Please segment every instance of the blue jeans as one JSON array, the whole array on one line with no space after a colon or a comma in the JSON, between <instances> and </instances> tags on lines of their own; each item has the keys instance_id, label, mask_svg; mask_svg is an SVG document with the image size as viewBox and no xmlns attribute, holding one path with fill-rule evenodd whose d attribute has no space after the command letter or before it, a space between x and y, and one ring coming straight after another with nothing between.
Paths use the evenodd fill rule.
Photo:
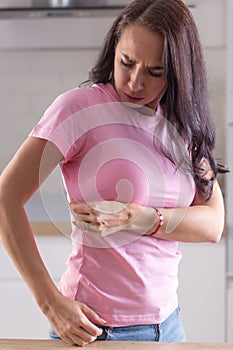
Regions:
<instances>
[{"instance_id":1,"label":"blue jeans","mask_svg":"<svg viewBox=\"0 0 233 350\"><path fill-rule=\"evenodd\" d=\"M120 327L98 326L103 329L103 333L95 340L125 341L131 341L170 342L185 342L185 335L184 331L179 315L179 306L165 321L160 324L138 325ZM51 327L49 335L50 339L56 340L60 339Z\"/></svg>"}]
</instances>

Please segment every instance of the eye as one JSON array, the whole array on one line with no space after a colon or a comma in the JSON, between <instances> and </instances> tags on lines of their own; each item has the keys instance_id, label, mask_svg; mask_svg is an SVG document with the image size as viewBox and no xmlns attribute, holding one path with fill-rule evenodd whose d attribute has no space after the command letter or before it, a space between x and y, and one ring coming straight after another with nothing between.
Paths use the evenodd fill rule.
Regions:
<instances>
[{"instance_id":1,"label":"eye","mask_svg":"<svg viewBox=\"0 0 233 350\"><path fill-rule=\"evenodd\" d=\"M150 70L148 71L151 76L154 77L158 78L162 77L163 73L159 72L157 73Z\"/></svg>"},{"instance_id":2,"label":"eye","mask_svg":"<svg viewBox=\"0 0 233 350\"><path fill-rule=\"evenodd\" d=\"M133 67L133 63L126 63L125 61L121 60L120 62L124 67L131 68Z\"/></svg>"}]
</instances>

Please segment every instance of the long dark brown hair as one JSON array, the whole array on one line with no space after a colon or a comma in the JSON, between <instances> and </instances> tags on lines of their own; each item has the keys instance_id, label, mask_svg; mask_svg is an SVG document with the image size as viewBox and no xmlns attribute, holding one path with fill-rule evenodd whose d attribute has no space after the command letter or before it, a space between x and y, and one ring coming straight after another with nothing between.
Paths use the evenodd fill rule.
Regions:
<instances>
[{"instance_id":1,"label":"long dark brown hair","mask_svg":"<svg viewBox=\"0 0 233 350\"><path fill-rule=\"evenodd\" d=\"M218 171L223 172L228 171L223 167L218 165L214 157L213 152L215 144L215 128L210 113L208 97L208 91L206 70L202 47L200 43L197 27L189 10L182 0L135 0L119 14L106 36L95 66L91 71L89 77L91 82L96 83L109 83L114 77L114 64L115 48L125 27L129 25L141 25L153 32L161 33L164 37L165 41L163 56L163 64L166 78L168 83L166 92L161 101L165 113L164 117L168 120L171 125L175 126L180 136L187 142L188 150L191 155L192 163L192 172L199 194L203 198L208 199L212 193L213 183ZM212 174L211 178L206 178L200 165L203 159L206 159L212 170Z\"/></svg>"}]
</instances>

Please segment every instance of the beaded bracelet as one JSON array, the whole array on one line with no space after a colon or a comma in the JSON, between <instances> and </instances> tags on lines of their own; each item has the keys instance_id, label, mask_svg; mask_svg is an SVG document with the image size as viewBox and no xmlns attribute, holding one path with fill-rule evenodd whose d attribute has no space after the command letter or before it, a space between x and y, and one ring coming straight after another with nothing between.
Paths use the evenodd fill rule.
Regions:
<instances>
[{"instance_id":1,"label":"beaded bracelet","mask_svg":"<svg viewBox=\"0 0 233 350\"><path fill-rule=\"evenodd\" d=\"M153 235L155 235L159 230L163 224L164 222L164 218L162 212L156 208L153 209L155 210L157 215L159 219L159 221L158 225L156 229L152 234Z\"/></svg>"}]
</instances>

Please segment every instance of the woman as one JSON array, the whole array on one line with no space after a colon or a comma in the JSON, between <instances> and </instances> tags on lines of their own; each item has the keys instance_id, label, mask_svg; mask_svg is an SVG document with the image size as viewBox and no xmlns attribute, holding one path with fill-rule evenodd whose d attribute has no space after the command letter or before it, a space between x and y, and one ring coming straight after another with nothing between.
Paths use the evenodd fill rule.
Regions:
<instances>
[{"instance_id":1,"label":"woman","mask_svg":"<svg viewBox=\"0 0 233 350\"><path fill-rule=\"evenodd\" d=\"M196 27L189 11L181 0L134 0L116 19L107 35L97 63L90 73L91 86L71 90L58 97L52 104L4 171L1 177L0 204L1 240L32 292L39 306L52 325L51 338L63 338L69 344L83 346L97 339L179 342L186 340L180 319L177 296L177 269L181 257L177 249L177 242L217 242L221 236L224 220L224 210L221 192L216 180L217 166L213 154L215 134L208 107L207 85L203 57ZM73 226L72 237L73 248L58 289L53 283L39 255L24 209L25 204L58 163L61 167L70 205Z\"/></svg>"}]
</instances>

